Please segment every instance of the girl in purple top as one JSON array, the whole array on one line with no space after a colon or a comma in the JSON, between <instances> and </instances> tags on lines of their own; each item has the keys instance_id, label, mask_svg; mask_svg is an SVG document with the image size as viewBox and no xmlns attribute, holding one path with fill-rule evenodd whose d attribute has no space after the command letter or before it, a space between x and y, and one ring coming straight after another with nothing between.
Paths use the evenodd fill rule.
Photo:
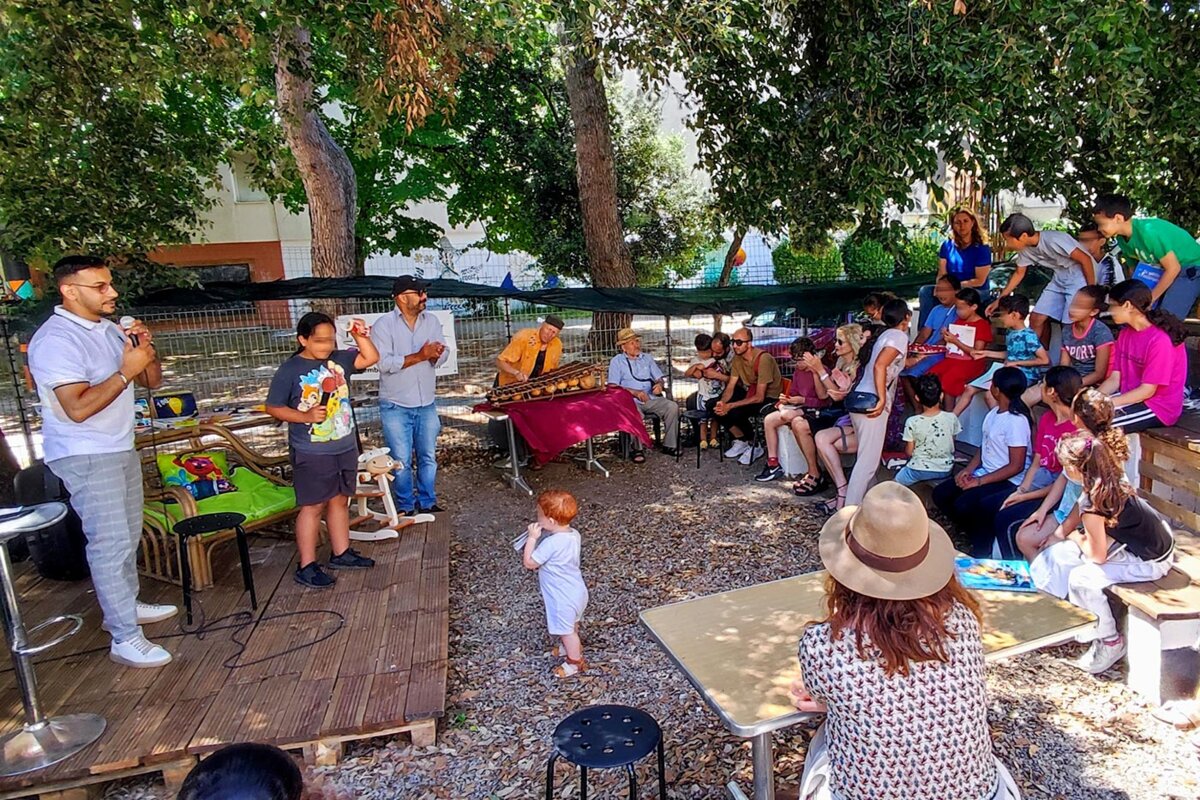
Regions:
<instances>
[{"instance_id":1,"label":"girl in purple top","mask_svg":"<svg viewBox=\"0 0 1200 800\"><path fill-rule=\"evenodd\" d=\"M1099 388L1111 396L1118 412L1112 424L1127 433L1175 424L1182 414L1183 396L1187 373L1187 358L1184 345L1185 331L1182 322L1171 313L1151 308L1152 302L1151 290L1138 280L1128 280L1115 285L1109 295L1109 306L1114 322L1124 326L1119 333L1112 357L1112 371Z\"/></svg>"}]
</instances>

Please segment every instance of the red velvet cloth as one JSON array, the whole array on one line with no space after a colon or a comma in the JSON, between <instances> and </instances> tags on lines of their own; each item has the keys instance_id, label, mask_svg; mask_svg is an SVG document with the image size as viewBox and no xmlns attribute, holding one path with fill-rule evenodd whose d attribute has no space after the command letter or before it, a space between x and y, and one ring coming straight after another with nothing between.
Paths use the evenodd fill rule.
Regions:
<instances>
[{"instance_id":1,"label":"red velvet cloth","mask_svg":"<svg viewBox=\"0 0 1200 800\"><path fill-rule=\"evenodd\" d=\"M631 394L623 388L610 386L601 391L509 404L497 409L508 414L517 430L525 439L538 463L544 464L571 446L594 436L623 431L639 438L648 446L652 445L641 414ZM492 410L492 406L486 403L475 407L475 411Z\"/></svg>"}]
</instances>

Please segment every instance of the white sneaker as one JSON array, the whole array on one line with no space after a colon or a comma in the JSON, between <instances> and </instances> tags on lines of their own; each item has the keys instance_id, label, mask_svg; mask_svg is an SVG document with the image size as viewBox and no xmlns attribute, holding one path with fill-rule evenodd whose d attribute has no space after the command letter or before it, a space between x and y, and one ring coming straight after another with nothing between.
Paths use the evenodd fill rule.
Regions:
<instances>
[{"instance_id":1,"label":"white sneaker","mask_svg":"<svg viewBox=\"0 0 1200 800\"><path fill-rule=\"evenodd\" d=\"M175 605L145 603L138 601L136 605L137 624L142 625L160 622L174 617L178 613L178 609ZM102 622L101 627L105 632L111 630L106 622Z\"/></svg>"},{"instance_id":2,"label":"white sneaker","mask_svg":"<svg viewBox=\"0 0 1200 800\"><path fill-rule=\"evenodd\" d=\"M764 451L762 447L758 446L754 446L752 450L748 448L738 459L740 465L747 466L762 456Z\"/></svg>"},{"instance_id":3,"label":"white sneaker","mask_svg":"<svg viewBox=\"0 0 1200 800\"><path fill-rule=\"evenodd\" d=\"M139 633L134 638L118 643L113 641L110 651L110 659L115 662L127 666L137 668L157 668L165 665L172 660L171 654L162 647L151 642Z\"/></svg>"},{"instance_id":4,"label":"white sneaker","mask_svg":"<svg viewBox=\"0 0 1200 800\"><path fill-rule=\"evenodd\" d=\"M724 453L724 457L729 458L738 458L750 449L750 444L744 440L735 440L732 446Z\"/></svg>"},{"instance_id":5,"label":"white sneaker","mask_svg":"<svg viewBox=\"0 0 1200 800\"><path fill-rule=\"evenodd\" d=\"M138 625L150 624L163 621L171 618L177 615L178 609L175 605L144 603L139 601L136 605L137 621Z\"/></svg>"},{"instance_id":6,"label":"white sneaker","mask_svg":"<svg viewBox=\"0 0 1200 800\"><path fill-rule=\"evenodd\" d=\"M1127 653L1127 644L1123 638L1115 643L1107 643L1099 639L1094 641L1084 655L1071 663L1078 668L1091 674L1096 675L1104 672L1116 664Z\"/></svg>"}]
</instances>

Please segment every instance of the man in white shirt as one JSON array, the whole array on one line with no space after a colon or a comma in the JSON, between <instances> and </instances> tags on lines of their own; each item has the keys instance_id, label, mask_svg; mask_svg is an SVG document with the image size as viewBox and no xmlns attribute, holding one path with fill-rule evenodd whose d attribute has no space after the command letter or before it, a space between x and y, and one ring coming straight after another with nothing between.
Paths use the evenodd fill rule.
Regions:
<instances>
[{"instance_id":1,"label":"man in white shirt","mask_svg":"<svg viewBox=\"0 0 1200 800\"><path fill-rule=\"evenodd\" d=\"M81 519L87 542L86 551L96 595L112 640L110 659L131 667L160 667L172 659L167 650L147 640L139 626L175 616L175 606L138 603L137 549L142 529L143 493L141 462L134 448L134 383L152 389L162 384L162 370L148 328L138 321L125 332L104 316L114 313L118 294L103 260L93 256L68 256L55 264L54 277L63 301L30 340L28 362L37 385L42 408L44 452L47 467L62 480L71 496L70 502Z\"/></svg>"}]
</instances>

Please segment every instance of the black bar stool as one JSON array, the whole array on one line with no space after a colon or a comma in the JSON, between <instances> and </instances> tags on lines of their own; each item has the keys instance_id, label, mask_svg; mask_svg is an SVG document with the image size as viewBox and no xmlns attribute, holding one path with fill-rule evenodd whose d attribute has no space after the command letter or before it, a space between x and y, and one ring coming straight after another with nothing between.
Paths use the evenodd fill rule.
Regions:
<instances>
[{"instance_id":1,"label":"black bar stool","mask_svg":"<svg viewBox=\"0 0 1200 800\"><path fill-rule=\"evenodd\" d=\"M191 585L191 569L188 542L189 537L206 535L225 530L234 529L240 560L244 586L250 595L252 610L257 610L257 602L246 535L243 525L246 519L245 515L234 512L224 512L198 515L181 520L174 525L174 531L179 538L180 568L187 625L192 624Z\"/></svg>"},{"instance_id":2,"label":"black bar stool","mask_svg":"<svg viewBox=\"0 0 1200 800\"><path fill-rule=\"evenodd\" d=\"M0 739L0 776L12 776L43 768L68 758L97 740L104 732L106 723L103 717L89 713L44 717L40 704L32 656L54 647L77 633L83 624L82 616L72 614L50 617L27 631L20 615L8 552L8 542L30 533L35 533L60 522L67 515L67 506L57 501L14 509L0 509L0 608L24 708L25 722L20 730ZM39 645L29 645L29 638L45 627L66 622L72 623L70 629Z\"/></svg>"},{"instance_id":3,"label":"black bar stool","mask_svg":"<svg viewBox=\"0 0 1200 800\"><path fill-rule=\"evenodd\" d=\"M660 800L666 800L664 750L660 726L650 715L638 709L620 705L594 705L571 714L558 725L553 734L555 750L548 759L545 792L545 800L553 800L554 766L560 757L580 768L580 800L587 799L587 773L589 769L624 768L629 780L629 800L637 800L637 784L634 764L656 750Z\"/></svg>"}]
</instances>

